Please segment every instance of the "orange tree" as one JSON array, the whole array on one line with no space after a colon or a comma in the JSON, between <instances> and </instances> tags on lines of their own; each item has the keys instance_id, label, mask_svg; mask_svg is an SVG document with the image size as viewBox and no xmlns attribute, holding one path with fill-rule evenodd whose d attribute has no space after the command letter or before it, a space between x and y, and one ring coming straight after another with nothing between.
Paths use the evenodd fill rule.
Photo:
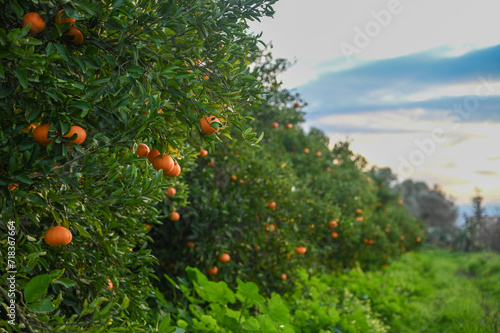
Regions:
<instances>
[{"instance_id":1,"label":"orange tree","mask_svg":"<svg viewBox=\"0 0 500 333\"><path fill-rule=\"evenodd\" d=\"M164 192L168 187L187 188L181 176L193 163L193 145L185 141L189 135L209 146L228 130L220 129L218 134L201 135L200 118L213 114L248 141L255 141L255 134L244 129L245 120L239 111L244 104L259 99L260 85L248 68L259 37L247 34L247 21L274 14L271 6L276 0L223 1L195 0L167 1L136 0L74 1L1 1L0 20L0 220L2 256L11 271L15 271L15 287L11 293L6 281L11 275L3 270L0 297L2 317L12 302L16 318L13 325L2 319L0 325L9 331L37 332L41 331L92 332L118 330L150 332L156 330L158 318L152 317L147 300L154 295L150 281L154 259L147 247L149 227L158 222L164 212L156 207L156 203L166 200ZM173 157L182 169L180 177L164 177L168 170L155 170L147 159L135 154L139 142ZM55 225L67 230L45 243L44 234ZM141 145L141 156L147 149Z\"/></svg>"},{"instance_id":2,"label":"orange tree","mask_svg":"<svg viewBox=\"0 0 500 333\"><path fill-rule=\"evenodd\" d=\"M349 142L339 142L330 148L328 138L319 129L312 129L306 134L300 126L304 120L300 97L280 88L273 75L283 67L265 62L257 70L256 76L265 84L268 92L263 103L245 108L242 112L254 118L254 130L265 133L258 150L239 140L224 140L208 150L207 155L199 156L185 177L189 191L182 197L168 198L165 203L159 205L164 211L177 210L182 217L177 221L164 220L164 225L154 229L151 235L156 242L150 246L160 262L156 269L163 280L158 284L162 291L171 292L165 275L183 275L186 266L194 266L217 279L235 283L237 277L256 282L267 293L286 290L294 281L296 267L300 266L318 272L353 267L359 264L363 267L379 267L402 252L413 248L417 245L414 239L423 233L420 222L412 218L397 201L397 196L366 170L367 163L363 157L355 154L349 149ZM217 258L224 253L230 254L230 262L222 262ZM296 253L296 247L305 247L306 253ZM392 228L392 232L386 233L385 228ZM290 129L283 124L292 124ZM400 239L407 232L406 239Z\"/></svg>"}]
</instances>

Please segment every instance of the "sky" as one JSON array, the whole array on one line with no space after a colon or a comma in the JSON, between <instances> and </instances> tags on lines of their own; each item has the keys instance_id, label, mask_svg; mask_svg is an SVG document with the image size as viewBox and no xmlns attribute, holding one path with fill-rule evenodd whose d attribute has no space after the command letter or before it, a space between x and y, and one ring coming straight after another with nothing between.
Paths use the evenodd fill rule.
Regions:
<instances>
[{"instance_id":1,"label":"sky","mask_svg":"<svg viewBox=\"0 0 500 333\"><path fill-rule=\"evenodd\" d=\"M468 205L476 187L480 188L486 204L500 211L500 19L500 0L382 0L360 1L328 0L280 0L274 7L276 13L273 18L266 18L251 24L251 31L263 32L262 40L273 45L274 58L286 58L295 64L279 77L284 87L299 93L306 103L303 109L306 113L305 130L314 127L323 130L331 139L331 144L349 138L353 151L362 155L372 164L381 167L389 167L398 174L399 180L411 179L439 185L444 191L455 198L457 205Z\"/></svg>"}]
</instances>

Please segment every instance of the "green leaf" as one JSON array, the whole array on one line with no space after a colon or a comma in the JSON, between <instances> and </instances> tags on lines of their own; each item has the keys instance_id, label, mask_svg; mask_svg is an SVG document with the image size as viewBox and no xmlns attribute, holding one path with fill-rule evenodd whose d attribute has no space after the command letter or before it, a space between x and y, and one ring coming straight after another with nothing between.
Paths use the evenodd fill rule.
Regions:
<instances>
[{"instance_id":1,"label":"green leaf","mask_svg":"<svg viewBox=\"0 0 500 333\"><path fill-rule=\"evenodd\" d=\"M235 303L235 297L234 292L230 290L226 283L223 281L215 282L209 281L203 288L197 289L198 294L204 299L210 302L225 305L228 303Z\"/></svg>"},{"instance_id":2,"label":"green leaf","mask_svg":"<svg viewBox=\"0 0 500 333\"><path fill-rule=\"evenodd\" d=\"M24 290L24 297L27 303L31 303L33 302L43 295L47 290L50 283L50 276L47 274L43 274L35 277L28 282Z\"/></svg>"},{"instance_id":3,"label":"green leaf","mask_svg":"<svg viewBox=\"0 0 500 333\"><path fill-rule=\"evenodd\" d=\"M289 310L282 300L279 294L273 292L270 299L269 299L267 307L265 306L262 307L262 313L268 314L270 318L274 321L281 323L288 323L290 315Z\"/></svg>"},{"instance_id":4,"label":"green leaf","mask_svg":"<svg viewBox=\"0 0 500 333\"><path fill-rule=\"evenodd\" d=\"M32 184L34 183L30 178L25 175L27 174L21 173L16 173L14 176L15 178L24 183L28 184Z\"/></svg>"},{"instance_id":5,"label":"green leaf","mask_svg":"<svg viewBox=\"0 0 500 333\"><path fill-rule=\"evenodd\" d=\"M69 106L80 109L85 111L89 110L91 106L88 102L84 101L76 101L76 102L69 105Z\"/></svg>"},{"instance_id":6,"label":"green leaf","mask_svg":"<svg viewBox=\"0 0 500 333\"><path fill-rule=\"evenodd\" d=\"M190 281L198 283L198 285L206 285L207 281L208 283L208 278L196 268L188 267L187 266L186 270L188 277Z\"/></svg>"},{"instance_id":7,"label":"green leaf","mask_svg":"<svg viewBox=\"0 0 500 333\"><path fill-rule=\"evenodd\" d=\"M239 279L237 279L237 284L238 284L236 296L241 302L245 302L248 306L257 305L261 304L265 302L265 298L259 294L258 287L255 283L251 282L246 283Z\"/></svg>"},{"instance_id":8,"label":"green leaf","mask_svg":"<svg viewBox=\"0 0 500 333\"><path fill-rule=\"evenodd\" d=\"M65 288L69 288L76 285L77 284L73 281L69 279L65 278L61 278L54 281L54 283L63 285Z\"/></svg>"},{"instance_id":9,"label":"green leaf","mask_svg":"<svg viewBox=\"0 0 500 333\"><path fill-rule=\"evenodd\" d=\"M260 332L260 329L261 327L257 319L252 317L251 317L247 319L246 319L243 324L243 328L247 331L252 332Z\"/></svg>"},{"instance_id":10,"label":"green leaf","mask_svg":"<svg viewBox=\"0 0 500 333\"><path fill-rule=\"evenodd\" d=\"M47 313L55 310L55 306L51 303L49 299L44 299L40 301L29 305L28 306L28 310L35 313Z\"/></svg>"},{"instance_id":11,"label":"green leaf","mask_svg":"<svg viewBox=\"0 0 500 333\"><path fill-rule=\"evenodd\" d=\"M53 280L60 278L60 275L61 277L65 270L66 269L63 269L59 270L55 270L49 273L49 275L52 281Z\"/></svg>"},{"instance_id":12,"label":"green leaf","mask_svg":"<svg viewBox=\"0 0 500 333\"><path fill-rule=\"evenodd\" d=\"M63 60L69 63L73 63L71 61L71 57L66 47L66 46L63 45L59 43L55 43L54 45L58 51L59 53L63 58Z\"/></svg>"},{"instance_id":13,"label":"green leaf","mask_svg":"<svg viewBox=\"0 0 500 333\"><path fill-rule=\"evenodd\" d=\"M90 238L91 236L86 230L84 227L76 223L74 223L73 226L78 230L81 235L87 238Z\"/></svg>"},{"instance_id":14,"label":"green leaf","mask_svg":"<svg viewBox=\"0 0 500 333\"><path fill-rule=\"evenodd\" d=\"M123 310L128 308L130 303L130 301L128 297L124 297L124 298L120 307L118 310Z\"/></svg>"},{"instance_id":15,"label":"green leaf","mask_svg":"<svg viewBox=\"0 0 500 333\"><path fill-rule=\"evenodd\" d=\"M14 72L20 83L23 88L26 89L28 88L28 80L26 72L18 69L17 68Z\"/></svg>"},{"instance_id":16,"label":"green leaf","mask_svg":"<svg viewBox=\"0 0 500 333\"><path fill-rule=\"evenodd\" d=\"M163 333L161 332L165 333L167 332L167 328L171 327L170 326L170 320L171 322L170 314L167 314L163 319L160 324L158 328L158 332Z\"/></svg>"},{"instance_id":17,"label":"green leaf","mask_svg":"<svg viewBox=\"0 0 500 333\"><path fill-rule=\"evenodd\" d=\"M95 7L90 3L88 3L83 1L79 1L77 4L82 7L88 13L93 16L96 14Z\"/></svg>"}]
</instances>

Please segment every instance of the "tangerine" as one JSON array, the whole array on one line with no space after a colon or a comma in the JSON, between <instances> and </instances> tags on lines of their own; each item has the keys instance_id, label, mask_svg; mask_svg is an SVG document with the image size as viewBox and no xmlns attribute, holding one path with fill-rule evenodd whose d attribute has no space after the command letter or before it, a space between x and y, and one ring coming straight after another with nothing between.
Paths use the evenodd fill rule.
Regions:
<instances>
[{"instance_id":1,"label":"tangerine","mask_svg":"<svg viewBox=\"0 0 500 333\"><path fill-rule=\"evenodd\" d=\"M207 272L209 275L213 275L217 274L218 270L217 266L213 266L212 268L207 268Z\"/></svg>"},{"instance_id":2,"label":"tangerine","mask_svg":"<svg viewBox=\"0 0 500 333\"><path fill-rule=\"evenodd\" d=\"M172 177L176 177L180 175L181 171L180 165L176 162L178 161L174 161L174 165L172 169L169 171L163 170L163 175L165 176Z\"/></svg>"},{"instance_id":3,"label":"tangerine","mask_svg":"<svg viewBox=\"0 0 500 333\"><path fill-rule=\"evenodd\" d=\"M68 31L64 33L64 36L72 43L76 45L83 43L84 39L82 32L78 29L72 26L73 27L70 27Z\"/></svg>"},{"instance_id":4,"label":"tangerine","mask_svg":"<svg viewBox=\"0 0 500 333\"><path fill-rule=\"evenodd\" d=\"M153 162L156 157L161 155L160 153L157 149L153 149L155 150L151 150L148 154L147 157L149 161L149 162L153 163Z\"/></svg>"},{"instance_id":5,"label":"tangerine","mask_svg":"<svg viewBox=\"0 0 500 333\"><path fill-rule=\"evenodd\" d=\"M178 221L180 218L180 214L177 212L171 212L169 215L169 219L172 221Z\"/></svg>"},{"instance_id":6,"label":"tangerine","mask_svg":"<svg viewBox=\"0 0 500 333\"><path fill-rule=\"evenodd\" d=\"M64 9L62 9L56 14L55 21L56 24L69 23L70 23L71 27L77 21L73 18L67 17L61 17L62 12L64 12Z\"/></svg>"},{"instance_id":7,"label":"tangerine","mask_svg":"<svg viewBox=\"0 0 500 333\"><path fill-rule=\"evenodd\" d=\"M218 127L213 127L211 124L215 122L221 124L220 120L214 116L212 115L210 116L206 116L202 117L200 121L201 133L205 135L207 135L215 133L218 131Z\"/></svg>"},{"instance_id":8,"label":"tangerine","mask_svg":"<svg viewBox=\"0 0 500 333\"><path fill-rule=\"evenodd\" d=\"M69 138L73 136L75 134L77 134L77 137L73 140L70 141L70 143L80 144L84 142L86 138L86 134L87 135L85 130L79 126L71 126L69 133L65 135L62 136L68 138Z\"/></svg>"},{"instance_id":9,"label":"tangerine","mask_svg":"<svg viewBox=\"0 0 500 333\"><path fill-rule=\"evenodd\" d=\"M72 239L72 234L70 230L64 227L60 226L55 226L48 230L44 236L44 239L46 243L50 246L64 246L70 243Z\"/></svg>"},{"instance_id":10,"label":"tangerine","mask_svg":"<svg viewBox=\"0 0 500 333\"><path fill-rule=\"evenodd\" d=\"M199 154L201 158L202 156L202 158L208 155L208 151L204 149L200 149Z\"/></svg>"},{"instance_id":11,"label":"tangerine","mask_svg":"<svg viewBox=\"0 0 500 333\"><path fill-rule=\"evenodd\" d=\"M224 263L226 263L230 261L230 255L226 253L222 253L224 254L219 255L218 259L220 259L218 260Z\"/></svg>"},{"instance_id":12,"label":"tangerine","mask_svg":"<svg viewBox=\"0 0 500 333\"><path fill-rule=\"evenodd\" d=\"M136 152L134 153L140 157L147 157L150 151L150 149L146 144L140 143L137 148Z\"/></svg>"},{"instance_id":13,"label":"tangerine","mask_svg":"<svg viewBox=\"0 0 500 333\"><path fill-rule=\"evenodd\" d=\"M158 171L158 170L162 169L164 171L162 172L167 172L171 171L174 167L174 162L172 158L168 155L164 154L163 155L159 155L153 159L153 165L154 169ZM148 157L149 159L149 154Z\"/></svg>"},{"instance_id":14,"label":"tangerine","mask_svg":"<svg viewBox=\"0 0 500 333\"><path fill-rule=\"evenodd\" d=\"M38 13L34 12L29 12L24 15L22 24L23 28L27 26L29 24L31 24L29 31L31 33L36 34L42 32L45 28L45 22L41 16Z\"/></svg>"},{"instance_id":15,"label":"tangerine","mask_svg":"<svg viewBox=\"0 0 500 333\"><path fill-rule=\"evenodd\" d=\"M53 140L51 140L47 139L50 126L50 124L45 124L36 127L33 132L33 137L35 141L41 145L46 146Z\"/></svg>"}]
</instances>

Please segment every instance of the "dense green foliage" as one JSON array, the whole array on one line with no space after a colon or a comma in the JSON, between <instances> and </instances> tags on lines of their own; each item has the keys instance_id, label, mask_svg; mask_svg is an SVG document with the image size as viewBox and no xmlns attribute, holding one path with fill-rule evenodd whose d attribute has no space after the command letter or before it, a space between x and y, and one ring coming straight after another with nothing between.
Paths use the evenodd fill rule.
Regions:
<instances>
[{"instance_id":1,"label":"dense green foliage","mask_svg":"<svg viewBox=\"0 0 500 333\"><path fill-rule=\"evenodd\" d=\"M0 222L2 248L13 254L8 268L16 271L16 292L11 297L5 290L9 273L3 272L0 297L2 315L7 312L10 299L16 298L16 326L0 320L0 325L8 331L27 332L61 331L68 332L158 332L214 330L281 331L319 331L341 327L347 331L385 331L385 325L373 314L369 304L347 291L340 294L309 275L354 268L379 268L422 243L423 223L411 217L383 179L367 172L364 158L351 152L348 141L336 143L332 148L325 134L315 128L306 133L301 127L304 112L300 98L280 88L275 75L287 66L283 60L275 62L258 51L258 37L247 34L247 21L273 14L273 0L222 1L199 0L162 1L0 1L5 8L0 14ZM170 178L155 170L146 158L134 154L139 142L173 157L182 169L180 177ZM45 243L44 234L55 225L68 228L72 234L71 244L59 247ZM53 19L62 8L85 37L82 44L75 44L65 34L71 23L56 24ZM36 11L47 24L42 32L29 34L29 26L21 27L24 13ZM215 114L222 122L217 134L201 134L200 118ZM81 136L67 133L75 125L85 130L87 139L74 143ZM47 145L41 143L38 130L48 124ZM218 265L218 273L208 278L199 272ZM296 295L289 305L276 293ZM224 264L217 259L225 252L232 258ZM210 152L205 158L197 155L201 146ZM173 211L181 214L177 222L168 217ZM173 197L165 194L170 186L178 191ZM310 299L306 296L315 288L319 292ZM176 301L179 288L183 297Z\"/></svg>"},{"instance_id":2,"label":"dense green foliage","mask_svg":"<svg viewBox=\"0 0 500 333\"><path fill-rule=\"evenodd\" d=\"M296 98L275 84L272 92L257 106L242 109L243 113L252 117L255 131L265 133L258 150L241 140L221 141L204 157L200 157L184 177L190 193L177 191L185 196L168 198L162 210L168 211L174 207L180 213L181 219L175 222L165 218L163 226L155 226L150 235L154 240L153 253L160 261L157 271L159 276L182 274L187 266L198 267L201 271L214 266L218 266L217 278L235 283L236 277L245 278L256 283L267 293L286 290L290 282L282 282L282 273L292 277L298 266L325 272L355 266L379 268L403 252L417 247L422 240L424 232L422 223L409 215L397 195L389 188L384 179L365 170L367 163L363 157L350 151L348 142L339 142L330 148L328 138L320 131L313 128L307 134L301 127L303 111ZM268 68L275 68L272 63L264 62L256 71L259 76ZM218 262L218 255L228 253L232 260L227 263ZM296 253L296 247L306 247L305 255ZM163 279L158 286L164 291L166 285ZM276 209L267 208L270 202L276 203ZM278 129L271 126L280 119ZM269 72L266 79L272 79ZM328 224L334 220L334 227Z\"/></svg>"},{"instance_id":3,"label":"dense green foliage","mask_svg":"<svg viewBox=\"0 0 500 333\"><path fill-rule=\"evenodd\" d=\"M401 260L391 264L385 269L367 273L358 267L346 273L328 274L308 274L304 268L299 269L295 282L289 287L289 291L281 296L275 293L265 299L255 283L238 280L232 287L222 281L216 282L210 281L197 269L187 268L187 279L168 280L175 290L175 302L161 297L158 301L158 309L166 319L164 325L180 326L190 332L353 332L459 332L476 333L496 332L500 321L500 289L497 282L500 277L500 256L490 253L461 254L437 250L426 250L421 253L409 253L402 256Z\"/></svg>"},{"instance_id":4,"label":"dense green foliage","mask_svg":"<svg viewBox=\"0 0 500 333\"><path fill-rule=\"evenodd\" d=\"M165 177L132 152L140 141L175 157L183 169L189 167L196 147L184 142L188 136L197 137L196 145L217 141L216 135L202 136L199 132L201 116L215 114L242 137L245 119L237 112L240 107L259 98L260 84L250 73L249 62L257 48L258 38L246 33L247 21L272 14L271 0L233 1L190 0L157 2L152 0L124 1L2 1L0 15L0 206L2 257L15 244L16 295L18 331L30 332L47 329L82 332L118 330L151 332L154 326L146 320L149 308L147 299L153 295L150 280L155 259L146 248L148 240L146 224L158 223L162 213L154 205L164 199L164 190L169 186L179 184L179 180ZM55 225L67 226L74 236L72 242L64 248L50 247L43 241L44 233ZM84 42L76 45L64 34L71 23L55 24L55 15L64 8L64 15L77 19L73 27L82 31ZM30 26L22 27L23 15L29 12L37 12L45 22L45 29L39 33L29 33ZM49 124L48 145L43 146L22 129L32 125ZM79 126L86 131L86 140L80 144L70 143L76 136L64 137L72 126ZM7 297L3 288L1 300L6 311ZM2 272L2 288L6 286L7 273ZM10 225L15 231L10 239L6 236ZM252 131L248 131L243 137L252 142ZM2 320L0 324L11 330L15 328ZM115 287L109 291L108 279Z\"/></svg>"}]
</instances>

